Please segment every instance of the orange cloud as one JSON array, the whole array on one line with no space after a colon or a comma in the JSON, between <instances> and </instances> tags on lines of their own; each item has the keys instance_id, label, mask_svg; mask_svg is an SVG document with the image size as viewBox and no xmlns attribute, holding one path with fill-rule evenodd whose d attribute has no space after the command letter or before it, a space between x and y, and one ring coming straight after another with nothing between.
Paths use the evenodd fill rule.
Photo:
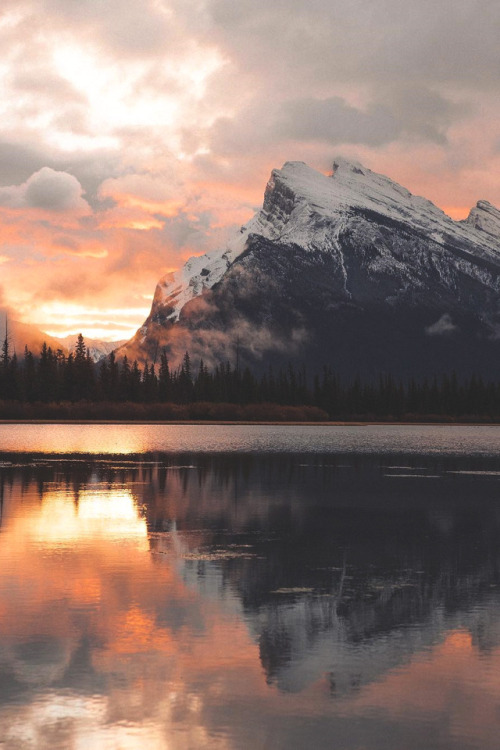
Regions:
<instances>
[{"instance_id":1,"label":"orange cloud","mask_svg":"<svg viewBox=\"0 0 500 750\"><path fill-rule=\"evenodd\" d=\"M106 211L99 217L99 227L101 230L118 229L133 229L146 231L150 229L162 229L163 225L163 221L153 216L143 207L136 204L135 206L123 204Z\"/></svg>"},{"instance_id":2,"label":"orange cloud","mask_svg":"<svg viewBox=\"0 0 500 750\"><path fill-rule=\"evenodd\" d=\"M6 301L15 311L15 315L26 322L33 321L41 328L56 335L65 335L77 329L90 336L120 339L130 337L143 321L148 309L144 301L147 294L152 294L158 279L167 268L174 265L175 251L161 235L164 222L132 200L107 210L91 209L88 204L80 205L81 190L69 175L63 175L63 186L67 182L75 188L73 203L58 194L59 174L55 173L56 190L46 206L30 205L24 198L27 184L39 184L28 181L18 189L10 188L4 192L2 205L0 189L0 245ZM56 319L47 313L46 303L57 297L61 301L78 302L81 315L79 322L72 320L69 308ZM91 300L93 308L100 307L100 322L90 322L85 310ZM123 320L116 309L128 307L128 326L124 329ZM30 199L32 203L42 202L36 195ZM115 329L109 325L114 319L116 323Z\"/></svg>"}]
</instances>

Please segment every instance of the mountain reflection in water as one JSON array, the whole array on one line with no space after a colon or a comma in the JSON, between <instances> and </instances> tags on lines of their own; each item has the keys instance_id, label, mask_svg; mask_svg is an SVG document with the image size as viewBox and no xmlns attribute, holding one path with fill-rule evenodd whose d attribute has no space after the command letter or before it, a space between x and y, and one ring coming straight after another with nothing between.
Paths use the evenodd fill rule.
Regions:
<instances>
[{"instance_id":1,"label":"mountain reflection in water","mask_svg":"<svg viewBox=\"0 0 500 750\"><path fill-rule=\"evenodd\" d=\"M6 748L96 748L307 748L496 748L500 689L500 544L500 460L490 457L461 458L428 456L185 454L149 454L124 456L53 456L4 454L0 470L2 522L0 537L0 746Z\"/></svg>"}]
</instances>

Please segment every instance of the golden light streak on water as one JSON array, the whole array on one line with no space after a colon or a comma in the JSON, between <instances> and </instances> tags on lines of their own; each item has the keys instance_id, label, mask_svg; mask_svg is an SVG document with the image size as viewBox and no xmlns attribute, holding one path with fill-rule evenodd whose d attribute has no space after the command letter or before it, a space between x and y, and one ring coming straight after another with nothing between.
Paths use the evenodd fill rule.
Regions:
<instances>
[{"instance_id":1,"label":"golden light streak on water","mask_svg":"<svg viewBox=\"0 0 500 750\"><path fill-rule=\"evenodd\" d=\"M139 517L132 493L126 489L100 490L81 490L75 495L64 490L46 491L38 517L31 518L27 532L31 538L43 543L46 547L51 545L74 544L85 539L100 537L127 539L147 539L147 530L145 520Z\"/></svg>"}]
</instances>

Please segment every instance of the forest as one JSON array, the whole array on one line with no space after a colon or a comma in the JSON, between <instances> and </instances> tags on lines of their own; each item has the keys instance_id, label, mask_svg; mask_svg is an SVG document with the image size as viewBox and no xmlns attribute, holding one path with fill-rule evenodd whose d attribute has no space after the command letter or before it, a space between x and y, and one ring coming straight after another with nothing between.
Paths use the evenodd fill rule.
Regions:
<instances>
[{"instance_id":1,"label":"forest","mask_svg":"<svg viewBox=\"0 0 500 750\"><path fill-rule=\"evenodd\" d=\"M60 350L54 351L45 344L36 356L25 347L23 358L11 353L7 335L4 340L0 357L0 419L130 419L169 420L186 419L278 421L500 421L500 382L486 382L478 376L460 380L454 372L429 379L401 381L386 373L379 374L369 383L355 377L350 383L340 379L329 366L316 373L292 366L275 371L271 368L259 377L248 368L241 369L224 361L211 370L201 361L193 363L187 351L179 368L171 368L165 350L161 353L159 363L146 364L141 368L136 361L130 363L125 356L120 362L113 354L95 364L80 333L73 352L67 355Z\"/></svg>"}]
</instances>

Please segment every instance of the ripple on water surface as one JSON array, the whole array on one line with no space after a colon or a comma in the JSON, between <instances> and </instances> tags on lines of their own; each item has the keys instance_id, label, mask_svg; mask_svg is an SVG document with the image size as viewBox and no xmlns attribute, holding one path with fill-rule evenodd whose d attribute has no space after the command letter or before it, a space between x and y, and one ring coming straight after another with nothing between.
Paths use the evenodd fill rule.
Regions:
<instances>
[{"instance_id":1,"label":"ripple on water surface","mask_svg":"<svg viewBox=\"0 0 500 750\"><path fill-rule=\"evenodd\" d=\"M331 453L391 453L461 455L498 455L500 448L500 426L398 425L361 425L357 426L317 425L216 425L85 424L2 424L0 428L0 451L60 453L135 454L146 452L278 452Z\"/></svg>"}]
</instances>

